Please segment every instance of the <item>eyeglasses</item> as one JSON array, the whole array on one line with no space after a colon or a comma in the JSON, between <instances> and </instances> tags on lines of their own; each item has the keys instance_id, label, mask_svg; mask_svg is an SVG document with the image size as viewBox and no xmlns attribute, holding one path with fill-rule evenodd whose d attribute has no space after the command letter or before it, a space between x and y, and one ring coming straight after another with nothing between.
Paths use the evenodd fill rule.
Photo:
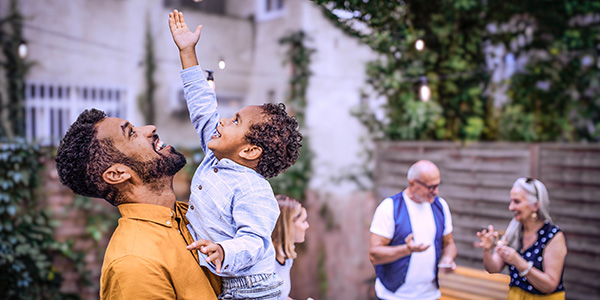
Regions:
<instances>
[{"instance_id":1,"label":"eyeglasses","mask_svg":"<svg viewBox=\"0 0 600 300\"><path fill-rule=\"evenodd\" d=\"M438 186L442 183L441 182L435 185L428 185L424 183L417 179L415 179L413 180L429 190L431 192L436 191L434 190L440 187Z\"/></svg>"},{"instance_id":2,"label":"eyeglasses","mask_svg":"<svg viewBox=\"0 0 600 300\"><path fill-rule=\"evenodd\" d=\"M535 183L536 179L529 177L527 177L525 181L527 184L531 184L534 188L535 190L535 194L536 198L540 199L539 198L539 196L537 187Z\"/></svg>"}]
</instances>

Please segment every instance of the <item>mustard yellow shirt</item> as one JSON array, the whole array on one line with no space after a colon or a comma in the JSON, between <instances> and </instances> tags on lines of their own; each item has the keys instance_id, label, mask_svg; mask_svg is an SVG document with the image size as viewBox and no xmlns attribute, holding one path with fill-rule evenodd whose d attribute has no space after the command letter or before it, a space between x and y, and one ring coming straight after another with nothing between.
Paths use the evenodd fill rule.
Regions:
<instances>
[{"instance_id":1,"label":"mustard yellow shirt","mask_svg":"<svg viewBox=\"0 0 600 300\"><path fill-rule=\"evenodd\" d=\"M186 226L185 214L187 210L187 203L177 202L175 211L163 206L147 204L122 204L118 206L122 216L119 220L118 226L112 236L106 251L101 272L100 287L100 299L217 299L216 295L220 292L220 279L205 268L199 266L197 251L189 251L184 248L193 241L191 236Z\"/></svg>"}]
</instances>

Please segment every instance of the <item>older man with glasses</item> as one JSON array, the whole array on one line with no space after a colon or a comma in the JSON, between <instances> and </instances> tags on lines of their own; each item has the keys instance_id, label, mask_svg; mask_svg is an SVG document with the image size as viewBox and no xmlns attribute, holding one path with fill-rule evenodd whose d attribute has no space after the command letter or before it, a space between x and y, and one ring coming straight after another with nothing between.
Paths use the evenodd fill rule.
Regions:
<instances>
[{"instance_id":1,"label":"older man with glasses","mask_svg":"<svg viewBox=\"0 0 600 300\"><path fill-rule=\"evenodd\" d=\"M376 270L377 277L375 288L378 298L383 299L401 300L412 299L437 299L441 297L438 281L438 274L439 270L450 271L456 268L454 261L457 252L452 233L452 219L448 205L445 200L437 196L441 180L438 167L431 161L421 160L411 166L407 175L408 187L400 193L383 200L376 210L371 224L370 259Z\"/></svg>"}]
</instances>

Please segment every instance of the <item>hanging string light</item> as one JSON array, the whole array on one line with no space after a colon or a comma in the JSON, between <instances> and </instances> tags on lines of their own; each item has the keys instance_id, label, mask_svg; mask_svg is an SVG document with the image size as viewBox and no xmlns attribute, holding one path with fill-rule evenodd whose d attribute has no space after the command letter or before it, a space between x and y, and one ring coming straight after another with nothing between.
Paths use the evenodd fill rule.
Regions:
<instances>
[{"instance_id":1,"label":"hanging string light","mask_svg":"<svg viewBox=\"0 0 600 300\"><path fill-rule=\"evenodd\" d=\"M225 69L225 60L222 58L221 58L218 64L218 65L221 70Z\"/></svg>"},{"instance_id":2,"label":"hanging string light","mask_svg":"<svg viewBox=\"0 0 600 300\"><path fill-rule=\"evenodd\" d=\"M22 40L18 47L18 52L19 58L24 59L25 59L28 53L28 47L26 42Z\"/></svg>"},{"instance_id":3,"label":"hanging string light","mask_svg":"<svg viewBox=\"0 0 600 300\"><path fill-rule=\"evenodd\" d=\"M425 46L425 42L421 39L418 39L415 43L415 47L418 52L419 50L419 52L423 50Z\"/></svg>"},{"instance_id":4,"label":"hanging string light","mask_svg":"<svg viewBox=\"0 0 600 300\"><path fill-rule=\"evenodd\" d=\"M214 90L215 90L215 84L213 74L214 72L211 70L206 70L207 74L207 75L206 79L210 87Z\"/></svg>"},{"instance_id":5,"label":"hanging string light","mask_svg":"<svg viewBox=\"0 0 600 300\"><path fill-rule=\"evenodd\" d=\"M425 102L429 101L429 100L431 96L431 91L427 84L427 80L425 76L422 76L420 80L421 80L421 84L419 88L419 96L421 100Z\"/></svg>"}]
</instances>

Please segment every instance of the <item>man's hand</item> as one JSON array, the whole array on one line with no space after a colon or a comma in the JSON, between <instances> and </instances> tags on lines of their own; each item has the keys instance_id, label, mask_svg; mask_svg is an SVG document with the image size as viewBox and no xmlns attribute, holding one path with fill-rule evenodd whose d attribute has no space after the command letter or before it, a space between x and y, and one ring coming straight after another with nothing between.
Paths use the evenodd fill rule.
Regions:
<instances>
[{"instance_id":1,"label":"man's hand","mask_svg":"<svg viewBox=\"0 0 600 300\"><path fill-rule=\"evenodd\" d=\"M450 257L442 257L439 262L438 267L439 271L443 273L449 273L453 272L456 268L457 266L453 259Z\"/></svg>"},{"instance_id":2,"label":"man's hand","mask_svg":"<svg viewBox=\"0 0 600 300\"><path fill-rule=\"evenodd\" d=\"M194 48L200 37L202 26L203 25L199 25L194 32L191 32L185 22L182 13L177 10L175 10L171 13L169 13L169 25L174 41L178 47L180 51L194 51Z\"/></svg>"},{"instance_id":3,"label":"man's hand","mask_svg":"<svg viewBox=\"0 0 600 300\"><path fill-rule=\"evenodd\" d=\"M411 233L405 238L405 242L407 246L411 253L414 252L422 252L426 250L430 247L430 245L426 245L422 243L418 244L415 243L413 237L413 233Z\"/></svg>"},{"instance_id":4,"label":"man's hand","mask_svg":"<svg viewBox=\"0 0 600 300\"><path fill-rule=\"evenodd\" d=\"M207 240L201 239L191 244L186 247L187 250L198 250L203 253L207 255L206 262L213 262L216 268L216 272L220 274L223 260L224 260L224 251L222 247L218 244Z\"/></svg>"}]
</instances>

